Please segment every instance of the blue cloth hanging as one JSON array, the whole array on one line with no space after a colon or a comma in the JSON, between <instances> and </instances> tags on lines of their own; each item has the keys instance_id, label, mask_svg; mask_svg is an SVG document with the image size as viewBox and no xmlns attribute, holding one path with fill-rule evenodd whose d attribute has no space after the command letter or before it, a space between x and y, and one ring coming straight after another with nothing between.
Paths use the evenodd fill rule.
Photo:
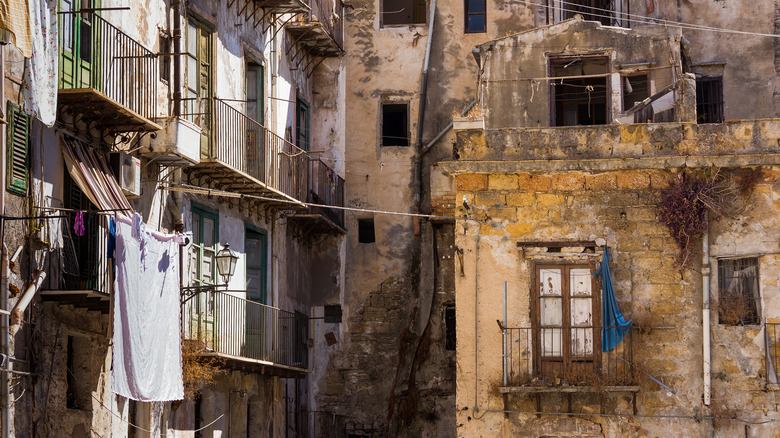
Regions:
<instances>
[{"instance_id":1,"label":"blue cloth hanging","mask_svg":"<svg viewBox=\"0 0 780 438\"><path fill-rule=\"evenodd\" d=\"M599 269L593 276L602 276L602 318L603 322L602 335L602 351L607 352L612 350L619 344L631 325L631 321L627 322L618 307L613 288L609 266L609 251L605 245L603 260Z\"/></svg>"}]
</instances>

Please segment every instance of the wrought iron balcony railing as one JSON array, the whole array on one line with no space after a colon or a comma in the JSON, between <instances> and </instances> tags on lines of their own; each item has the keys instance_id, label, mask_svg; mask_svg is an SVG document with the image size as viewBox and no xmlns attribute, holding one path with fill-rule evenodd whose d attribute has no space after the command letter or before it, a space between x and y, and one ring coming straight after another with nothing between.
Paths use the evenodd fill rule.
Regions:
<instances>
[{"instance_id":1,"label":"wrought iron balcony railing","mask_svg":"<svg viewBox=\"0 0 780 438\"><path fill-rule=\"evenodd\" d=\"M309 162L308 199L309 203L343 207L344 205L344 180L333 170L320 160L316 159ZM340 227L344 229L344 210L313 206L308 210L314 214L318 214L328 219Z\"/></svg>"},{"instance_id":2,"label":"wrought iron balcony railing","mask_svg":"<svg viewBox=\"0 0 780 438\"><path fill-rule=\"evenodd\" d=\"M60 90L95 90L141 117L151 119L157 116L157 99L158 63L157 56L130 36L94 13L64 11L60 16L60 73L59 86ZM87 100L80 96L73 96L73 104L86 104ZM121 119L113 114L114 119Z\"/></svg>"},{"instance_id":3,"label":"wrought iron balcony railing","mask_svg":"<svg viewBox=\"0 0 780 438\"><path fill-rule=\"evenodd\" d=\"M309 22L320 22L326 31L339 47L343 49L343 40L344 6L341 0L305 0L306 4L310 7L309 13L296 15L296 20L301 20Z\"/></svg>"},{"instance_id":4,"label":"wrought iron balcony railing","mask_svg":"<svg viewBox=\"0 0 780 438\"><path fill-rule=\"evenodd\" d=\"M308 319L305 315L286 311L236 296L236 294L244 295L247 291L219 291L212 287L199 289L182 303L182 325L184 339L199 342L206 352L238 359L242 358L265 363L272 366L288 367L304 371L308 370Z\"/></svg>"},{"instance_id":5,"label":"wrought iron balcony railing","mask_svg":"<svg viewBox=\"0 0 780 438\"><path fill-rule=\"evenodd\" d=\"M185 112L184 117L202 128L201 151L201 163L194 167L197 173L208 174L209 178L219 183L223 189L268 196L285 195L297 201L305 201L307 189L306 184L308 157L305 151L290 143L224 100L216 98L209 99L186 99ZM225 168L235 170L252 179L237 180L237 175L224 172Z\"/></svg>"},{"instance_id":6,"label":"wrought iron balcony railing","mask_svg":"<svg viewBox=\"0 0 780 438\"><path fill-rule=\"evenodd\" d=\"M602 352L601 344L602 336L615 333L621 329L614 327L587 326L583 327L502 328L504 339L504 368L507 378L506 387L529 388L548 387L602 389L613 387L628 387L636 385L637 372L632 363L633 355L632 330L629 328L618 345L608 352Z\"/></svg>"}]
</instances>

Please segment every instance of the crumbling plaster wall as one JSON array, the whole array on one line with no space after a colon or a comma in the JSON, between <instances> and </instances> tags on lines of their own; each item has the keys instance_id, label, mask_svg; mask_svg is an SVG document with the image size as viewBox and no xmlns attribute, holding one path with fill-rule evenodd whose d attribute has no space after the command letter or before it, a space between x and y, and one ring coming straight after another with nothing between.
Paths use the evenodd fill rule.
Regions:
<instances>
[{"instance_id":1,"label":"crumbling plaster wall","mask_svg":"<svg viewBox=\"0 0 780 438\"><path fill-rule=\"evenodd\" d=\"M722 75L724 87L724 115L726 120L777 117L780 113L780 101L778 97L780 58L780 41L772 37L714 31L683 29L683 35L690 41L689 50L693 71L707 75ZM776 2L767 0L752 2L727 2L716 0L686 0L675 2L656 2L659 18L687 23L755 33L770 34L777 33L780 7ZM710 63L719 64L706 66Z\"/></svg>"},{"instance_id":2,"label":"crumbling plaster wall","mask_svg":"<svg viewBox=\"0 0 780 438\"><path fill-rule=\"evenodd\" d=\"M483 98L480 104L484 109L488 129L516 127L541 127L550 126L550 97L552 82L544 79L530 80L530 78L545 78L550 76L549 66L551 58L557 56L588 55L607 56L609 60L607 71L618 71L620 66L646 64L653 70L648 71L651 95L674 83L681 72L672 70L680 68L679 55L679 30L657 26L640 26L630 29L606 27L597 22L576 18L556 25L539 28L479 46L485 65L485 73L481 78ZM609 114L613 118L622 111L623 99L619 73L604 79L609 85L607 90L613 97L609 106ZM571 75L583 74L573 64Z\"/></svg>"}]
</instances>

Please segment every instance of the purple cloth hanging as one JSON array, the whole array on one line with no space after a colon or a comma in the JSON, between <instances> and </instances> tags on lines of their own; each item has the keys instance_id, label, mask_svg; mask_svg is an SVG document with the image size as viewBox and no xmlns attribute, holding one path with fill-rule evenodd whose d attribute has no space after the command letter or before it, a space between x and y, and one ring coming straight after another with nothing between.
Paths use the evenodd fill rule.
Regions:
<instances>
[{"instance_id":1,"label":"purple cloth hanging","mask_svg":"<svg viewBox=\"0 0 780 438\"><path fill-rule=\"evenodd\" d=\"M83 212L79 211L80 212L77 212L74 224L74 230L76 235L82 237L80 236L84 236L85 232L84 220L83 216Z\"/></svg>"}]
</instances>

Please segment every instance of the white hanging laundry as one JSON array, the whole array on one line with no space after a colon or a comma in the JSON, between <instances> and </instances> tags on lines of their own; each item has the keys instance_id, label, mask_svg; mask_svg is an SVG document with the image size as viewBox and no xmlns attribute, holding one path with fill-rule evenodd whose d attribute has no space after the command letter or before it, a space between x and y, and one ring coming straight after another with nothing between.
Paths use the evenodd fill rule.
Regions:
<instances>
[{"instance_id":1,"label":"white hanging laundry","mask_svg":"<svg viewBox=\"0 0 780 438\"><path fill-rule=\"evenodd\" d=\"M182 361L181 356L179 280L179 244L182 240L180 236L163 234L150 231L143 226L122 215L116 215L116 276L114 282L115 303L114 308L114 352L111 387L114 393L139 401L165 401L183 399ZM136 231L139 238L134 237Z\"/></svg>"}]
</instances>

